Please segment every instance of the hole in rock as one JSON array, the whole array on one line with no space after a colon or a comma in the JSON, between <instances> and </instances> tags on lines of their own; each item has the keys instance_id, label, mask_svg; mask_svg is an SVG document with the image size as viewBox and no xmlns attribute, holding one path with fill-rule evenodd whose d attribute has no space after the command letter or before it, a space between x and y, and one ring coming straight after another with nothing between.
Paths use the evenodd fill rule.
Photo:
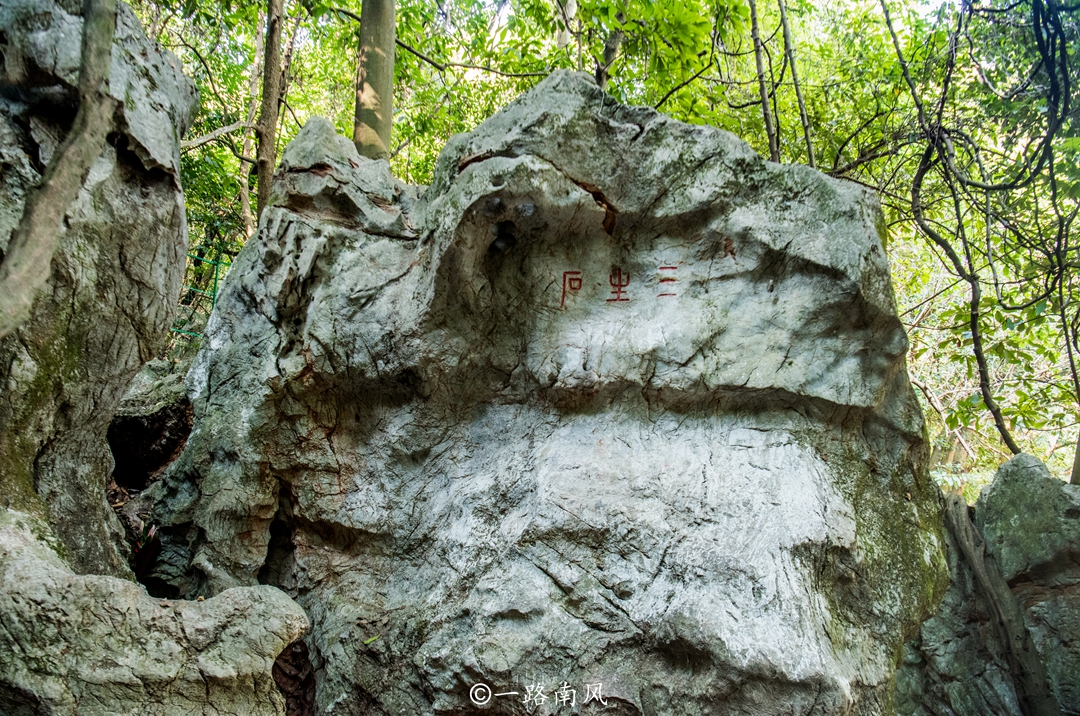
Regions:
<instances>
[{"instance_id":1,"label":"hole in rock","mask_svg":"<svg viewBox=\"0 0 1080 716\"><path fill-rule=\"evenodd\" d=\"M193 412L191 404L185 397L148 415L119 415L114 418L107 432L107 438L115 460L114 478L118 486L127 490L142 490L162 473L164 469L177 457L185 444L193 423Z\"/></svg>"},{"instance_id":2,"label":"hole in rock","mask_svg":"<svg viewBox=\"0 0 1080 716\"><path fill-rule=\"evenodd\" d=\"M273 677L286 702L286 716L314 716L315 709L316 684L307 646L303 641L298 641L285 648L275 661L272 670Z\"/></svg>"},{"instance_id":3,"label":"hole in rock","mask_svg":"<svg viewBox=\"0 0 1080 716\"><path fill-rule=\"evenodd\" d=\"M180 599L180 589L159 578L151 576L141 576L137 575L139 581L145 588L148 595L154 598L167 599Z\"/></svg>"},{"instance_id":4,"label":"hole in rock","mask_svg":"<svg viewBox=\"0 0 1080 716\"><path fill-rule=\"evenodd\" d=\"M488 251L489 256L504 254L514 247L517 242L517 238L514 233L515 225L510 221L501 221L494 228L496 237L489 246Z\"/></svg>"},{"instance_id":5,"label":"hole in rock","mask_svg":"<svg viewBox=\"0 0 1080 716\"><path fill-rule=\"evenodd\" d=\"M294 527L282 516L288 512L288 497L282 496L282 505L269 527L270 536L266 559L257 576L259 583L285 588L286 580L292 575L294 546L293 541Z\"/></svg>"},{"instance_id":6,"label":"hole in rock","mask_svg":"<svg viewBox=\"0 0 1080 716\"><path fill-rule=\"evenodd\" d=\"M0 689L0 712L8 716L36 716L43 713L48 713L48 707L42 702L40 697L31 691L12 684L1 684Z\"/></svg>"},{"instance_id":7,"label":"hole in rock","mask_svg":"<svg viewBox=\"0 0 1080 716\"><path fill-rule=\"evenodd\" d=\"M161 537L150 520L151 505L143 491L148 485L161 477L169 464L179 456L192 429L193 411L190 401L182 397L146 414L119 414L114 417L107 432L107 439L114 458L114 472L107 488L107 499L125 529L132 552L131 567L138 581L144 585L151 596L175 598L179 591L166 581L153 575L163 549Z\"/></svg>"}]
</instances>

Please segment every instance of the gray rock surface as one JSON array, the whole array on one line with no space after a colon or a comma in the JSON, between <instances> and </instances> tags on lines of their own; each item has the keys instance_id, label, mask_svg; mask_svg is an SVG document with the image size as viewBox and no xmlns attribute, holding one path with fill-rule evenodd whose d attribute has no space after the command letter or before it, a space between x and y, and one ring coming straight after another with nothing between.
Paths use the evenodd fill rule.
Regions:
<instances>
[{"instance_id":1,"label":"gray rock surface","mask_svg":"<svg viewBox=\"0 0 1080 716\"><path fill-rule=\"evenodd\" d=\"M1030 455L1020 455L1005 463L999 470L993 483L982 492L976 505L975 520L987 543L987 548L1025 611L1025 621L1045 665L1048 679L1064 716L1080 716L1080 486L1066 483L1051 476L1044 464Z\"/></svg>"},{"instance_id":2,"label":"gray rock surface","mask_svg":"<svg viewBox=\"0 0 1080 716\"><path fill-rule=\"evenodd\" d=\"M276 587L258 586L228 590L202 602L152 599L141 585L110 575L131 576L119 521L106 503L106 481L114 467L105 432L130 382L142 364L159 353L172 318L183 270L187 239L179 171L179 140L194 104L194 87L180 72L177 59L148 42L131 10L120 6L112 60L110 92L120 100L115 131L66 216L64 239L53 261L51 279L36 299L30 320L0 344L0 715L96 716L285 714L285 701L271 676L276 657L308 628L303 610ZM34 186L71 119L82 27L77 3L42 0L2 0L0 18L0 252L19 221L27 191Z\"/></svg>"},{"instance_id":3,"label":"gray rock surface","mask_svg":"<svg viewBox=\"0 0 1080 716\"><path fill-rule=\"evenodd\" d=\"M120 524L105 502L105 485L113 464L105 436L112 415L139 366L159 353L174 313L187 243L182 193L179 183L179 140L195 104L194 85L181 74L177 58L148 41L130 8L119 6L108 90L121 102L116 114L116 130L66 215L64 239L52 263L52 277L36 299L31 317L17 332L0 342L0 506L42 515L60 538L66 559L77 572L130 576ZM26 191L35 184L72 119L81 43L81 4L48 0L5 0L0 5L0 35L3 39L0 73L0 158L5 166L0 183L0 252L4 249L21 216Z\"/></svg>"},{"instance_id":4,"label":"gray rock surface","mask_svg":"<svg viewBox=\"0 0 1080 716\"><path fill-rule=\"evenodd\" d=\"M1045 667L1048 681L1064 716L1080 716L1080 488L1052 477L1038 458L1020 454L1001 466L992 484L983 490L974 509L975 523L986 542L987 549L1023 610L1024 620ZM1021 713L1003 645L993 626L990 610L973 588L971 571L948 537L951 585L938 612L923 625L917 638L905 646L905 664L900 671L898 713L903 716L936 714L1017 716Z\"/></svg>"},{"instance_id":5,"label":"gray rock surface","mask_svg":"<svg viewBox=\"0 0 1080 716\"><path fill-rule=\"evenodd\" d=\"M233 589L201 602L162 600L149 597L140 585L113 577L74 574L41 537L49 528L36 517L15 510L0 510L0 635L0 712L7 716L69 715L90 716L146 716L192 714L231 716L283 715L285 703L270 673L277 655L306 631L308 623L303 611L280 590L267 586Z\"/></svg>"},{"instance_id":6,"label":"gray rock surface","mask_svg":"<svg viewBox=\"0 0 1080 716\"><path fill-rule=\"evenodd\" d=\"M477 683L517 696L492 696L485 713L560 713L557 687L586 714L600 708L587 692L599 690L611 714L891 714L895 659L945 589L946 569L938 489L928 480L922 418L905 372L906 338L894 308L876 199L865 190L802 167L769 164L730 134L616 104L583 75L556 73L472 133L451 139L422 198L392 179L386 163L363 159L325 120L311 120L287 151L259 232L235 261L187 381L197 420L184 452L154 493L165 544L158 575L192 595L269 582L293 594L313 621L308 644L316 671L319 714L471 713Z\"/></svg>"}]
</instances>

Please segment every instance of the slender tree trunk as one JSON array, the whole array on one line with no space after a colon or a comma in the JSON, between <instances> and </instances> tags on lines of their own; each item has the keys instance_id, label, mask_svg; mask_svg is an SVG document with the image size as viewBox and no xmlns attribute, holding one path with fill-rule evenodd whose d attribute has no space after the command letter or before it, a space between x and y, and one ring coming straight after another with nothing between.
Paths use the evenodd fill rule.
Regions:
<instances>
[{"instance_id":1,"label":"slender tree trunk","mask_svg":"<svg viewBox=\"0 0 1080 716\"><path fill-rule=\"evenodd\" d=\"M775 162L780 162L778 139L774 128L765 76L763 55L764 51L763 44L760 37L760 30L756 5L756 0L748 0L751 18L751 28L760 98L764 124L768 140L770 159Z\"/></svg>"},{"instance_id":2,"label":"slender tree trunk","mask_svg":"<svg viewBox=\"0 0 1080 716\"><path fill-rule=\"evenodd\" d=\"M1074 457L1071 475L1070 479L1070 483L1074 485L1080 485L1080 436L1078 436L1077 446L1074 452Z\"/></svg>"},{"instance_id":3,"label":"slender tree trunk","mask_svg":"<svg viewBox=\"0 0 1080 716\"><path fill-rule=\"evenodd\" d=\"M257 24L254 60L252 66L249 84L249 103L247 117L247 125L253 125L255 121L259 107L258 91L259 87L259 78L262 72L262 64L264 48L264 32L265 14L260 11ZM240 166L240 177L241 189L240 194L241 210L246 238L254 234L256 220L251 208L251 195L249 185L249 179L252 166L251 162L241 161ZM253 149L253 137L250 131L245 130L241 154L246 157L250 156Z\"/></svg>"},{"instance_id":4,"label":"slender tree trunk","mask_svg":"<svg viewBox=\"0 0 1080 716\"><path fill-rule=\"evenodd\" d=\"M788 21L785 0L778 0L784 40L785 51L791 71L793 84L800 112L800 116L807 152L809 166L816 169L816 160L810 134L810 125L804 99L798 78L794 52L794 45L791 37L790 26Z\"/></svg>"},{"instance_id":5,"label":"slender tree trunk","mask_svg":"<svg viewBox=\"0 0 1080 716\"><path fill-rule=\"evenodd\" d=\"M577 22L578 29L577 32L577 65L578 63L577 71L581 73L584 69L583 58L583 24L580 17Z\"/></svg>"},{"instance_id":6,"label":"slender tree trunk","mask_svg":"<svg viewBox=\"0 0 1080 716\"><path fill-rule=\"evenodd\" d=\"M984 403L994 419L998 431L1006 445L1015 456L1023 451L1016 442L1009 431L1000 408L994 399L991 385L989 368L984 353L980 321L981 287L977 273L972 268L967 279L971 289L971 296L969 304L970 320L970 325L972 336L972 349L978 366L980 389Z\"/></svg>"},{"instance_id":7,"label":"slender tree trunk","mask_svg":"<svg viewBox=\"0 0 1080 716\"><path fill-rule=\"evenodd\" d=\"M595 75L597 83L601 90L605 90L610 74L610 67L614 62L618 55L619 50L626 34L620 29L615 29L609 35L605 42L603 56L603 65L597 65Z\"/></svg>"},{"instance_id":8,"label":"slender tree trunk","mask_svg":"<svg viewBox=\"0 0 1080 716\"><path fill-rule=\"evenodd\" d=\"M279 132L283 130L285 117L288 110L288 93L290 88L291 70L299 27L302 17L298 12L286 45L282 62L278 125Z\"/></svg>"},{"instance_id":9,"label":"slender tree trunk","mask_svg":"<svg viewBox=\"0 0 1080 716\"><path fill-rule=\"evenodd\" d=\"M101 153L108 133L112 126L116 102L103 90L108 78L116 19L116 0L84 0L78 110L72 126L46 168L40 184L28 194L20 222L13 232L0 268L0 338L8 335L29 317L36 296L51 274L51 261L60 242L63 218L70 204L76 199L94 161Z\"/></svg>"},{"instance_id":10,"label":"slender tree trunk","mask_svg":"<svg viewBox=\"0 0 1080 716\"><path fill-rule=\"evenodd\" d=\"M1077 367L1073 349L1075 336L1071 331L1067 313L1068 305L1065 298L1065 291L1062 280L1058 287L1060 311L1059 316L1061 324L1069 362L1070 374L1076 399L1080 402L1080 375L1078 375ZM1080 436L1076 445L1070 480L1070 484L1080 485Z\"/></svg>"},{"instance_id":11,"label":"slender tree trunk","mask_svg":"<svg viewBox=\"0 0 1080 716\"><path fill-rule=\"evenodd\" d=\"M1069 303L1065 295L1066 287L1064 278L1058 282L1058 301L1059 311L1058 315L1060 322L1068 359L1071 380L1075 398L1080 404L1080 374L1078 374L1076 358L1074 354L1075 337L1068 316ZM1080 436L1075 447L1070 481L1071 484L1080 485ZM987 230L988 234L987 243L989 248L989 220L987 220ZM987 198L987 217L989 217L989 192Z\"/></svg>"},{"instance_id":12,"label":"slender tree trunk","mask_svg":"<svg viewBox=\"0 0 1080 716\"><path fill-rule=\"evenodd\" d=\"M395 0L363 0L361 16L360 45L357 76L354 131L353 138L359 153L364 156L376 159L388 159L390 155L393 103L394 58L395 46Z\"/></svg>"},{"instance_id":13,"label":"slender tree trunk","mask_svg":"<svg viewBox=\"0 0 1080 716\"><path fill-rule=\"evenodd\" d=\"M283 0L268 0L266 34L263 73L263 93L259 118L256 130L258 141L258 150L256 161L258 176L257 219L261 216L269 201L271 181L276 161L276 129L281 90L281 40L283 20Z\"/></svg>"},{"instance_id":14,"label":"slender tree trunk","mask_svg":"<svg viewBox=\"0 0 1080 716\"><path fill-rule=\"evenodd\" d=\"M912 215L920 229L945 253L958 276L970 285L969 314L972 342L972 349L978 368L981 394L985 405L994 419L994 423L1003 441L1014 455L1022 452L1009 431L1002 413L993 396L988 365L984 355L980 322L981 289L979 276L972 263L969 247L964 242L966 264L952 246L930 223L924 215L921 198L923 179L934 164L934 157L937 150L933 144L929 144L925 149L912 181L911 202Z\"/></svg>"}]
</instances>

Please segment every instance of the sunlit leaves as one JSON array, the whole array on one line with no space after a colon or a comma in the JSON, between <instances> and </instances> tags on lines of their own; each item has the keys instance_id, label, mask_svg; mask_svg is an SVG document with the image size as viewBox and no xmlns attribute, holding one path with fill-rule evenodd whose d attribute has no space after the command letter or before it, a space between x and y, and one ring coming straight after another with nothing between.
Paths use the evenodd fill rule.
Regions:
<instances>
[{"instance_id":1,"label":"sunlit leaves","mask_svg":"<svg viewBox=\"0 0 1080 716\"><path fill-rule=\"evenodd\" d=\"M607 91L621 102L654 106L683 121L710 124L733 131L761 152L767 148L749 34L749 10L744 0L579 0L571 18L564 17L557 0L397 0L397 38L434 62L397 48L393 172L414 185L429 183L439 153L451 135L470 130L540 79L529 74L579 68L591 75L604 65L605 45L621 32L620 50L608 69ZM988 466L1004 457L981 396L970 322L969 293L939 249L913 229L910 184L926 140L877 1L786 0L818 167L879 191L886 223L897 298L911 337L910 370L938 404L940 415L922 389L934 441L955 446L961 433L977 464ZM926 175L922 199L927 220L952 241L965 236L984 289L980 312L992 390L1026 450L1065 462L1064 442L1075 440L1077 415L1060 315L1080 299L1077 286L1050 281L1054 266L1079 264L1075 235L1063 235L1046 174L1015 192L991 196L966 188L957 209L946 176L936 169ZM1007 177L1034 151L1047 123L1049 75L1033 48L1025 1L968 4L888 0L918 95L934 117L942 97L940 122L952 131L956 169L976 180ZM136 8L197 82L203 105L189 136L207 133L245 117L260 2L189 0L139 0ZM296 28L279 150L313 114L328 116L343 134L351 135L360 0L295 0L287 2L286 43ZM183 171L193 242L234 252L240 241L238 146L243 135L184 153ZM782 162L805 162L807 155L775 3L759 0L769 98L777 122ZM1051 144L1058 198L1080 201L1080 123L1077 103ZM960 9L976 7L952 56L949 41ZM1080 53L1076 16L1070 16L1070 54ZM941 81L951 61L955 69L947 86ZM561 27L567 33L564 47L555 41Z\"/></svg>"}]
</instances>

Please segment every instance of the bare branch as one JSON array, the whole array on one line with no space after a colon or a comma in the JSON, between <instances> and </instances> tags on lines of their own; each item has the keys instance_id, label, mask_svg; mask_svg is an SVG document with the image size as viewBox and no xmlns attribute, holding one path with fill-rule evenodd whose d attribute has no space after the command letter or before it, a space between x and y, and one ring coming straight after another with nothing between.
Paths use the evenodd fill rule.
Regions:
<instances>
[{"instance_id":1,"label":"bare branch","mask_svg":"<svg viewBox=\"0 0 1080 716\"><path fill-rule=\"evenodd\" d=\"M545 77L550 73L550 69L543 71L518 73L520 72L508 72L490 67L467 63L447 62L440 62L419 50L406 43L399 38L395 38L396 45L407 51L439 71L445 72L450 68L473 69L513 78L536 77ZM361 17L350 11L336 6L334 11L356 22L361 22Z\"/></svg>"},{"instance_id":2,"label":"bare branch","mask_svg":"<svg viewBox=\"0 0 1080 716\"><path fill-rule=\"evenodd\" d=\"M711 61L702 68L702 69L686 80L673 88L668 92L664 96L654 107L654 109L659 110L662 105L674 94L690 84L703 75L705 71L712 67Z\"/></svg>"},{"instance_id":3,"label":"bare branch","mask_svg":"<svg viewBox=\"0 0 1080 716\"><path fill-rule=\"evenodd\" d=\"M190 140L184 140L181 145L184 151L202 146L238 129L251 129L255 126L243 120L240 120L231 124L219 128L197 138Z\"/></svg>"},{"instance_id":4,"label":"bare branch","mask_svg":"<svg viewBox=\"0 0 1080 716\"><path fill-rule=\"evenodd\" d=\"M550 74L550 70L534 72L509 72L490 67L468 63L446 62L441 63L428 56L399 39L396 39L396 44L420 59L444 73L448 68L461 68L478 70L512 78L545 77Z\"/></svg>"}]
</instances>

